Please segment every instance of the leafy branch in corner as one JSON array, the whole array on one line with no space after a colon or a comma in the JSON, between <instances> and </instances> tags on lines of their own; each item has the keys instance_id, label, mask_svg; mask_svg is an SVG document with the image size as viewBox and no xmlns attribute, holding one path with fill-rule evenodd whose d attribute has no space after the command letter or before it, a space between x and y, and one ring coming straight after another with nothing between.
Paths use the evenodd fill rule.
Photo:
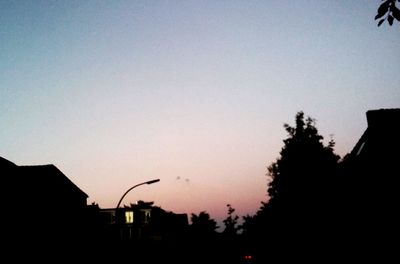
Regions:
<instances>
[{"instance_id":1,"label":"leafy branch in corner","mask_svg":"<svg viewBox=\"0 0 400 264\"><path fill-rule=\"evenodd\" d=\"M375 16L375 20L380 19L378 23L378 28L386 19L391 27L392 26L395 18L398 21L400 21L400 9L396 6L396 2L400 2L400 0L383 0L377 11L377 15Z\"/></svg>"}]
</instances>

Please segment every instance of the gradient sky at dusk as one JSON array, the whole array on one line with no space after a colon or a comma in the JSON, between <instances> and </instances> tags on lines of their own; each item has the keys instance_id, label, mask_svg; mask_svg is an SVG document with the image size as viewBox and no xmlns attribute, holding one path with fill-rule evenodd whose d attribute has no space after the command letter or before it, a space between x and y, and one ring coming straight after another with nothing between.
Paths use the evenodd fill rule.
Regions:
<instances>
[{"instance_id":1,"label":"gradient sky at dusk","mask_svg":"<svg viewBox=\"0 0 400 264\"><path fill-rule=\"evenodd\" d=\"M276 159L287 135L282 127L284 123L293 124L295 115L300 110L317 120L316 126L328 143L331 133L336 143L335 152L342 156L351 150L367 126L365 112L371 109L400 107L400 37L399 22L390 27L386 22L378 28L374 17L380 1L130 1L4 1L0 2L0 155L19 165L55 164L64 174L89 195L88 203L97 202L102 208L115 207L122 194L130 187L143 181L160 178L160 183L138 187L125 197L123 205L138 200L153 201L164 209L180 213L198 213L203 210L219 221L227 216L226 203L231 203L239 215L254 214L266 198L267 166Z\"/></svg>"}]
</instances>

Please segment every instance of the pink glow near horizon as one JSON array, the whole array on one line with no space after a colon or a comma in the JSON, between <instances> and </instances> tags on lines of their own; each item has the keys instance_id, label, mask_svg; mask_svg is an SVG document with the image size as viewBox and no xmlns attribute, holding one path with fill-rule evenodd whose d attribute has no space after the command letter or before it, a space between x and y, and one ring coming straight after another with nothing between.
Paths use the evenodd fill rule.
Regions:
<instances>
[{"instance_id":1,"label":"pink glow near horizon","mask_svg":"<svg viewBox=\"0 0 400 264\"><path fill-rule=\"evenodd\" d=\"M88 203L96 202L103 208L114 207L127 188L141 182L156 178L162 179L158 184L138 187L123 200L126 205L137 200L153 201L164 209L188 214L206 211L221 224L227 213L226 203L230 203L239 215L253 214L267 198L267 168L278 156L286 135L283 123L293 124L296 112L301 111L317 120L317 127L327 142L331 133L336 143L336 152L342 156L350 151L366 128L365 112L371 109L399 107L400 62L398 45L400 37L398 27L377 27L374 18L379 3L359 3L351 1L319 1L196 1L184 2L162 1L51 1L6 1L0 3L0 123L1 156L19 165L54 164L79 187L89 195Z\"/></svg>"}]
</instances>

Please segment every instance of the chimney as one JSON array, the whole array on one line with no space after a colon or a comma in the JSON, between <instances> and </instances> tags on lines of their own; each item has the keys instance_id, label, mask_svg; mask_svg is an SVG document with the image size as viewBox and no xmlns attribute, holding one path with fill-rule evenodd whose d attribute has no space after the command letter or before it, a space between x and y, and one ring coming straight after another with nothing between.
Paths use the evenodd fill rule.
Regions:
<instances>
[{"instance_id":1,"label":"chimney","mask_svg":"<svg viewBox=\"0 0 400 264\"><path fill-rule=\"evenodd\" d=\"M368 127L370 129L376 130L377 129L381 131L385 129L389 129L398 130L400 126L400 108L395 108L397 109L386 109L370 110L366 112Z\"/></svg>"}]
</instances>

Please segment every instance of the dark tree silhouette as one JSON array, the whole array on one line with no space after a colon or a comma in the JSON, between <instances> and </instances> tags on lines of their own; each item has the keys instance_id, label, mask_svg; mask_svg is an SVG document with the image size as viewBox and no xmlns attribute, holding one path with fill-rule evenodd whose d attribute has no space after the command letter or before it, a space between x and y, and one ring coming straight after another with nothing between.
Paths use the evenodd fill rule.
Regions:
<instances>
[{"instance_id":1,"label":"dark tree silhouette","mask_svg":"<svg viewBox=\"0 0 400 264\"><path fill-rule=\"evenodd\" d=\"M189 227L189 242L190 246L188 249L188 253L191 259L187 262L192 264L194 260L196 264L197 263L206 263L214 259L216 255L220 253L218 246L219 244L217 240L218 236L216 230L218 227L216 221L210 217L209 213L202 211L198 215L191 213L191 224Z\"/></svg>"},{"instance_id":2,"label":"dark tree silhouette","mask_svg":"<svg viewBox=\"0 0 400 264\"><path fill-rule=\"evenodd\" d=\"M225 226L223 233L230 236L235 235L237 234L238 228L237 226L239 217L238 215L234 215L232 214L236 211L235 210L230 204L227 204L228 210L228 214L227 218L223 220L223 222Z\"/></svg>"},{"instance_id":3,"label":"dark tree silhouette","mask_svg":"<svg viewBox=\"0 0 400 264\"><path fill-rule=\"evenodd\" d=\"M206 236L213 235L218 227L216 222L214 219L210 218L210 216L207 212L203 211L197 215L192 213L191 218L191 222L192 222L191 226L190 226L193 233L203 236Z\"/></svg>"},{"instance_id":4,"label":"dark tree silhouette","mask_svg":"<svg viewBox=\"0 0 400 264\"><path fill-rule=\"evenodd\" d=\"M284 127L288 134L288 138L284 140L284 145L277 160L268 167L268 173L272 180L269 184L268 193L271 198L265 207L267 211L263 214L270 214L271 224L274 228L272 235L278 244L285 245L289 250L295 250L299 245L308 246L302 253L312 255L311 248L319 247L321 242L327 240L332 229L333 206L335 198L336 171L338 164L339 156L334 153L334 140L330 140L326 147L322 141L324 137L319 134L315 124L315 120L310 117L305 118L303 112L297 112L295 119L296 125L293 127L285 123ZM318 250L327 250L325 247ZM287 244L290 240L293 244Z\"/></svg>"},{"instance_id":5,"label":"dark tree silhouette","mask_svg":"<svg viewBox=\"0 0 400 264\"><path fill-rule=\"evenodd\" d=\"M305 119L303 111L296 114L296 126L294 127L285 124L284 127L289 136L284 142L284 146L280 153L281 157L275 162L268 167L268 175L273 179L269 184L268 193L270 197L269 204L277 203L286 208L304 210L304 208L314 204L323 197L325 198L327 189L333 183L332 174L335 170L339 159L338 155L334 154L333 148L335 144L332 139L325 147L323 143L323 136L319 135L318 131L315 125L315 120L310 117Z\"/></svg>"},{"instance_id":6,"label":"dark tree silhouette","mask_svg":"<svg viewBox=\"0 0 400 264\"><path fill-rule=\"evenodd\" d=\"M386 19L391 27L392 26L395 18L398 21L400 21L400 9L396 6L396 2L399 4L400 0L382 0L382 2L377 10L377 15L375 16L375 20L379 19L378 26L379 27Z\"/></svg>"},{"instance_id":7,"label":"dark tree silhouette","mask_svg":"<svg viewBox=\"0 0 400 264\"><path fill-rule=\"evenodd\" d=\"M323 255L323 250L327 250L326 243L329 239L332 227L333 205L335 197L336 173L339 157L333 152L334 143L333 139L325 146L322 138L315 125L315 120L310 117L305 118L303 112L297 112L295 119L295 127L285 123L284 127L288 134L288 138L283 141L284 145L280 153L280 157L268 167L268 175L271 179L268 185L268 193L270 198L267 203L263 203L260 209L254 217L245 217L244 232L250 241L249 245L259 254L259 258L270 259L277 258L281 261L291 254L302 254L309 261L317 249ZM289 254L281 255L277 253L285 251ZM263 241L263 245L257 243L253 241Z\"/></svg>"}]
</instances>

